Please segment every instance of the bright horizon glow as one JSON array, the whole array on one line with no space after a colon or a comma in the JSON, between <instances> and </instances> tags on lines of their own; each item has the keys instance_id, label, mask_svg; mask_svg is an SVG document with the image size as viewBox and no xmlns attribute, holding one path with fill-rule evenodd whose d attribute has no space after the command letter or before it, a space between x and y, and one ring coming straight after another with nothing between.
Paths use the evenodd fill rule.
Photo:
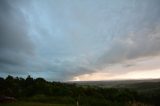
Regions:
<instances>
[{"instance_id":1,"label":"bright horizon glow","mask_svg":"<svg viewBox=\"0 0 160 106\"><path fill-rule=\"evenodd\" d=\"M120 75L116 75L107 73L102 73L98 72L90 74L86 74L74 77L74 79L70 81L94 81L98 80L96 81L107 80L131 80L146 79L159 79L160 77L160 69L158 69L154 70L136 71L125 73Z\"/></svg>"},{"instance_id":2,"label":"bright horizon glow","mask_svg":"<svg viewBox=\"0 0 160 106\"><path fill-rule=\"evenodd\" d=\"M73 79L73 81L87 81L104 80L120 80L141 79L156 79L160 78L160 56L153 56L145 58L140 58L128 61L127 62L128 63L126 66L126 62L122 63L123 64L116 64L112 66L112 65L105 68L101 70L98 70L93 73L91 73L75 76Z\"/></svg>"}]
</instances>

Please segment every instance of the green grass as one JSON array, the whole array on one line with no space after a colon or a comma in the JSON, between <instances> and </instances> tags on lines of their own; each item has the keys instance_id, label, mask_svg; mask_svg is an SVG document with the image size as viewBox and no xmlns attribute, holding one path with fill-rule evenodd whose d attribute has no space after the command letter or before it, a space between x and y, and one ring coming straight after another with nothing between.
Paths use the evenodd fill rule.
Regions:
<instances>
[{"instance_id":1,"label":"green grass","mask_svg":"<svg viewBox=\"0 0 160 106\"><path fill-rule=\"evenodd\" d=\"M68 105L64 104L54 104L44 103L40 103L36 102L38 103L34 102L18 102L14 103L8 103L0 104L0 106L77 106L72 104L66 104ZM125 105L123 104L124 105L117 104L113 104L113 103L106 105L109 106L151 106L153 105L149 105L138 102L132 102L134 103L129 103ZM90 105L86 105L88 104L84 105L86 104L82 105L83 106L92 106ZM99 106L101 106L100 104Z\"/></svg>"},{"instance_id":2,"label":"green grass","mask_svg":"<svg viewBox=\"0 0 160 106\"><path fill-rule=\"evenodd\" d=\"M71 104L64 105L66 104L55 104L43 103L29 102L18 102L14 103L8 103L0 104L0 106L75 106Z\"/></svg>"}]
</instances>

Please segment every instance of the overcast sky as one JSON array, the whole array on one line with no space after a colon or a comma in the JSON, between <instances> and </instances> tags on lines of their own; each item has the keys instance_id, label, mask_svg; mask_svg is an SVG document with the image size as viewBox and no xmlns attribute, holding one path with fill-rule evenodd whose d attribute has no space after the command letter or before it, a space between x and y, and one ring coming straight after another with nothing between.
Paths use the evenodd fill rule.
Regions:
<instances>
[{"instance_id":1,"label":"overcast sky","mask_svg":"<svg viewBox=\"0 0 160 106\"><path fill-rule=\"evenodd\" d=\"M160 0L0 0L0 76L3 77L9 75L25 77L28 75L35 77L42 77L48 80L62 81L75 80L99 80L122 79L151 78L160 78Z\"/></svg>"}]
</instances>

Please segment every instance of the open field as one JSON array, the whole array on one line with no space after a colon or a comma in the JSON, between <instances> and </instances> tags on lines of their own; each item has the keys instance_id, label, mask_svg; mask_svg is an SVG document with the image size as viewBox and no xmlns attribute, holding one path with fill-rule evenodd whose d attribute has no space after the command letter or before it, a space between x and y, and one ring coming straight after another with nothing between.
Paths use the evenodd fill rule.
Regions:
<instances>
[{"instance_id":1,"label":"open field","mask_svg":"<svg viewBox=\"0 0 160 106\"><path fill-rule=\"evenodd\" d=\"M43 103L29 102L18 102L14 103L10 103L4 104L0 104L0 106L76 106L76 104L72 105L74 104L55 104ZM133 103L128 103L124 105L118 104L118 106L154 106L152 105L144 104L139 102L135 102ZM117 102L116 104L112 103L114 104L109 104L106 106L117 106ZM79 105L82 106L91 106L89 105ZM99 106L101 106L100 104Z\"/></svg>"}]
</instances>

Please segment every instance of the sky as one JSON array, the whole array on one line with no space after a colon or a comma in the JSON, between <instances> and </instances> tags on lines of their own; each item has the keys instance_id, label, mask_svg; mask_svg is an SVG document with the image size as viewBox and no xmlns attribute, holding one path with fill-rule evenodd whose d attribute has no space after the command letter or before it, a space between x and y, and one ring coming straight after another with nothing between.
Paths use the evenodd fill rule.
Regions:
<instances>
[{"instance_id":1,"label":"sky","mask_svg":"<svg viewBox=\"0 0 160 106\"><path fill-rule=\"evenodd\" d=\"M33 77L42 77L50 81L68 81L111 80L134 79L139 79L160 78L160 0L0 0L0 76L5 77L9 75L24 77L30 75Z\"/></svg>"}]
</instances>

